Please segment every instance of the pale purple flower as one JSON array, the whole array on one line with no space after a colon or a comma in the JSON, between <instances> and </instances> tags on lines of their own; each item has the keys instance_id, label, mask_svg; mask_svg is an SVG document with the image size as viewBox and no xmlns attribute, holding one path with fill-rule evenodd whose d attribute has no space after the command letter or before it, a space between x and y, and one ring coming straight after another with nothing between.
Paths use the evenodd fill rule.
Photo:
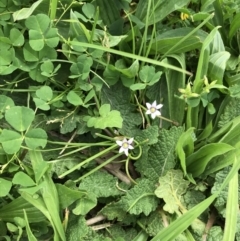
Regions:
<instances>
[{"instance_id":1,"label":"pale purple flower","mask_svg":"<svg viewBox=\"0 0 240 241\"><path fill-rule=\"evenodd\" d=\"M152 119L155 119L156 116L160 116L161 114L161 113L158 109L162 108L164 106L161 104L157 105L156 100L152 103L153 104L147 103L146 104L148 111L147 109L146 114L150 114Z\"/></svg>"},{"instance_id":2,"label":"pale purple flower","mask_svg":"<svg viewBox=\"0 0 240 241\"><path fill-rule=\"evenodd\" d=\"M130 138L128 141L125 137L123 140L124 141L117 140L116 143L120 146L119 153L120 153L124 152L127 157L128 155L128 150L133 149L135 148L131 145L134 139L135 138Z\"/></svg>"}]
</instances>

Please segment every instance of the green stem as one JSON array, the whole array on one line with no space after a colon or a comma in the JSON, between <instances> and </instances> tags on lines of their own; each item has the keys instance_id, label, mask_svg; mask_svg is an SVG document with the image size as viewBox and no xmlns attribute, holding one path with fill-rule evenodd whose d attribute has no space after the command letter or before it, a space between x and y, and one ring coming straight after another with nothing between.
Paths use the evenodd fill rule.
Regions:
<instances>
[{"instance_id":1,"label":"green stem","mask_svg":"<svg viewBox=\"0 0 240 241\"><path fill-rule=\"evenodd\" d=\"M58 0L51 0L50 3L50 18L52 21L55 20L56 16L57 6Z\"/></svg>"},{"instance_id":2,"label":"green stem","mask_svg":"<svg viewBox=\"0 0 240 241\"><path fill-rule=\"evenodd\" d=\"M133 180L129 172L128 166L129 164L129 157L128 157L125 163L125 167L126 173L128 177L132 183L137 184L137 182L135 182L134 178Z\"/></svg>"},{"instance_id":3,"label":"green stem","mask_svg":"<svg viewBox=\"0 0 240 241\"><path fill-rule=\"evenodd\" d=\"M78 169L84 165L88 163L96 158L97 158L109 152L114 149L119 145L115 144L106 149L94 155L89 158L88 158L84 161L80 163L74 167L64 173L59 176L59 178L62 178L71 173L77 169Z\"/></svg>"},{"instance_id":4,"label":"green stem","mask_svg":"<svg viewBox=\"0 0 240 241\"><path fill-rule=\"evenodd\" d=\"M116 139L105 135L99 133L95 133L96 136L106 139L112 141L116 142Z\"/></svg>"},{"instance_id":5,"label":"green stem","mask_svg":"<svg viewBox=\"0 0 240 241\"><path fill-rule=\"evenodd\" d=\"M53 144L60 145L64 145L64 147L67 143L69 147L70 146L76 146L74 147L86 146L90 147L95 146L108 146L113 144L109 142L90 143L73 143L63 142L49 141L48 139L48 143Z\"/></svg>"},{"instance_id":6,"label":"green stem","mask_svg":"<svg viewBox=\"0 0 240 241\"><path fill-rule=\"evenodd\" d=\"M74 181L74 182L78 182L84 178L90 175L103 167L110 163L115 159L122 155L122 153L119 153L114 156L110 158L106 161L99 165L95 168L93 169L89 172L80 177L79 179L75 180Z\"/></svg>"}]
</instances>

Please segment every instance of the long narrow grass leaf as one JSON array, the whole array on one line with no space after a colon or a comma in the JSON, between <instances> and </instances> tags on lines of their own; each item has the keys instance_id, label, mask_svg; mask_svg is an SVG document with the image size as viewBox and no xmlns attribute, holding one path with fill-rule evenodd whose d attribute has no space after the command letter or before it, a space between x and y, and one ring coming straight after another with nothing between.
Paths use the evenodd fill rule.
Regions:
<instances>
[{"instance_id":1,"label":"long narrow grass leaf","mask_svg":"<svg viewBox=\"0 0 240 241\"><path fill-rule=\"evenodd\" d=\"M235 236L237 225L237 217L239 213L238 200L238 173L236 172L234 176L230 181L229 184L228 195L226 211L226 218L224 230L224 234L223 241L233 241L235 240Z\"/></svg>"},{"instance_id":2,"label":"long narrow grass leaf","mask_svg":"<svg viewBox=\"0 0 240 241\"><path fill-rule=\"evenodd\" d=\"M130 53L117 50L109 48L99 45L87 43L74 41L69 42L73 45L90 48L101 50L105 52L107 52L118 55L136 60L142 61L148 63L149 63L166 68L172 69L189 75L191 75L193 74L185 70L174 66L166 63L145 57L137 55Z\"/></svg>"}]
</instances>

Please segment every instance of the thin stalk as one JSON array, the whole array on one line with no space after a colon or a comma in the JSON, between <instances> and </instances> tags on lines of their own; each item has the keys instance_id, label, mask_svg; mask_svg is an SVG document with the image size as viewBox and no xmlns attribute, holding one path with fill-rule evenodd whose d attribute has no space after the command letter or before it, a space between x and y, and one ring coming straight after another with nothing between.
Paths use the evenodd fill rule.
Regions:
<instances>
[{"instance_id":1,"label":"thin stalk","mask_svg":"<svg viewBox=\"0 0 240 241\"><path fill-rule=\"evenodd\" d=\"M55 20L56 16L57 6L58 0L51 0L50 3L50 10L49 8L50 12L50 18L53 22Z\"/></svg>"},{"instance_id":2,"label":"thin stalk","mask_svg":"<svg viewBox=\"0 0 240 241\"><path fill-rule=\"evenodd\" d=\"M102 156L102 155L106 154L117 147L119 145L115 144L106 149L88 158L84 161L80 163L74 167L70 169L64 173L59 176L59 178L62 178L71 173L77 169L78 169L84 165L97 158L98 157Z\"/></svg>"},{"instance_id":3,"label":"thin stalk","mask_svg":"<svg viewBox=\"0 0 240 241\"><path fill-rule=\"evenodd\" d=\"M74 180L74 182L78 182L85 178L86 177L90 175L103 167L110 163L117 158L123 154L121 153L119 153L110 158L106 161L102 163L95 168L90 171L82 176L76 180Z\"/></svg>"}]
</instances>

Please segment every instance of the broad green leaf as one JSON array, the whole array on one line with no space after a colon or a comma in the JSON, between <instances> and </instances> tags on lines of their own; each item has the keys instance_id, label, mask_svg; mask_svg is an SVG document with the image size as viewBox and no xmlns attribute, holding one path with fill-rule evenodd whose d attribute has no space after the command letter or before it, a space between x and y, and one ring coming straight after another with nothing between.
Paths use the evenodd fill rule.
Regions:
<instances>
[{"instance_id":1,"label":"broad green leaf","mask_svg":"<svg viewBox=\"0 0 240 241\"><path fill-rule=\"evenodd\" d=\"M26 42L23 48L23 52L24 58L25 60L31 62L35 62L39 60L39 56L38 52L34 51L31 47L29 43L30 42Z\"/></svg>"},{"instance_id":2,"label":"broad green leaf","mask_svg":"<svg viewBox=\"0 0 240 241\"><path fill-rule=\"evenodd\" d=\"M126 195L121 198L122 203L124 207L124 210L130 213L131 214L138 215L142 213L146 215L147 216L148 215L157 208L158 203L158 199L156 198L154 194L155 186L153 182L147 179L142 179L134 187L126 192Z\"/></svg>"},{"instance_id":3,"label":"broad green leaf","mask_svg":"<svg viewBox=\"0 0 240 241\"><path fill-rule=\"evenodd\" d=\"M0 178L0 197L3 197L8 195L9 191L10 191L12 186L12 182L2 178Z\"/></svg>"},{"instance_id":4,"label":"broad green leaf","mask_svg":"<svg viewBox=\"0 0 240 241\"><path fill-rule=\"evenodd\" d=\"M175 151L176 146L178 139L181 135L183 131L182 127L173 127L169 130L163 129L159 131L159 135L158 142L155 144L151 145L149 149L145 147L143 151L144 155L133 164L137 167L138 172L140 172L142 176L146 176L150 180L157 182L160 176L164 175L170 170L174 168L176 164Z\"/></svg>"},{"instance_id":5,"label":"broad green leaf","mask_svg":"<svg viewBox=\"0 0 240 241\"><path fill-rule=\"evenodd\" d=\"M99 112L100 116L105 117L106 117L111 110L110 105L108 104L104 104L100 107Z\"/></svg>"},{"instance_id":6,"label":"broad green leaf","mask_svg":"<svg viewBox=\"0 0 240 241\"><path fill-rule=\"evenodd\" d=\"M97 205L97 200L96 196L92 193L89 193L83 197L78 201L77 202L76 207L72 210L73 214L78 215L85 215L92 209Z\"/></svg>"},{"instance_id":7,"label":"broad green leaf","mask_svg":"<svg viewBox=\"0 0 240 241\"><path fill-rule=\"evenodd\" d=\"M48 86L41 86L43 87L39 87L41 88L37 90L36 93L37 97L39 97L41 99L46 101L50 101L51 100L53 96L53 92L51 88Z\"/></svg>"},{"instance_id":8,"label":"broad green leaf","mask_svg":"<svg viewBox=\"0 0 240 241\"><path fill-rule=\"evenodd\" d=\"M99 196L100 197L120 196L122 194L120 190L116 187L117 178L115 177L114 177L106 172L104 172L98 171L88 176L82 180L79 186L80 191L81 190L85 190L89 193L94 193L98 199Z\"/></svg>"},{"instance_id":9,"label":"broad green leaf","mask_svg":"<svg viewBox=\"0 0 240 241\"><path fill-rule=\"evenodd\" d=\"M27 107L23 106L14 106L6 111L5 116L6 121L14 128L18 131L25 131L31 124L34 119L35 115L34 111L31 109Z\"/></svg>"},{"instance_id":10,"label":"broad green leaf","mask_svg":"<svg viewBox=\"0 0 240 241\"><path fill-rule=\"evenodd\" d=\"M139 78L140 78L142 82L153 85L155 83L159 81L160 79L161 73L160 71L156 72L155 73L155 68L153 66L149 66L148 65L144 66L140 71L139 74Z\"/></svg>"},{"instance_id":11,"label":"broad green leaf","mask_svg":"<svg viewBox=\"0 0 240 241\"><path fill-rule=\"evenodd\" d=\"M75 13L71 10L70 13L70 36L74 37L78 37L82 40L80 41L89 42L90 42L90 38L91 39L89 30L85 27L85 25L80 22L77 17Z\"/></svg>"},{"instance_id":12,"label":"broad green leaf","mask_svg":"<svg viewBox=\"0 0 240 241\"><path fill-rule=\"evenodd\" d=\"M236 145L236 149L232 150L233 151L228 152L224 155L223 156L219 156L213 159L207 166L204 172L204 176L206 176L210 174L215 173L224 168L233 164L235 156L240 156L240 144Z\"/></svg>"},{"instance_id":13,"label":"broad green leaf","mask_svg":"<svg viewBox=\"0 0 240 241\"><path fill-rule=\"evenodd\" d=\"M9 65L11 64L15 57L15 53L13 48L11 49L5 49L1 50L0 61L0 66L8 68Z\"/></svg>"},{"instance_id":14,"label":"broad green leaf","mask_svg":"<svg viewBox=\"0 0 240 241\"><path fill-rule=\"evenodd\" d=\"M130 89L134 91L139 90L145 89L146 88L146 84L142 83L135 83L137 84L132 84L130 87Z\"/></svg>"},{"instance_id":15,"label":"broad green leaf","mask_svg":"<svg viewBox=\"0 0 240 241\"><path fill-rule=\"evenodd\" d=\"M15 46L19 47L23 45L24 43L24 37L22 33L16 28L12 28L10 31L10 39L12 42L13 46Z\"/></svg>"},{"instance_id":16,"label":"broad green leaf","mask_svg":"<svg viewBox=\"0 0 240 241\"><path fill-rule=\"evenodd\" d=\"M108 127L114 127L121 128L122 126L123 119L122 118L120 112L116 110L113 110L109 112L108 111L107 115L102 116L98 117L92 117L88 120L87 125L89 127L93 127L97 129L104 129Z\"/></svg>"},{"instance_id":17,"label":"broad green leaf","mask_svg":"<svg viewBox=\"0 0 240 241\"><path fill-rule=\"evenodd\" d=\"M193 177L197 177L204 172L205 169L208 163L215 157L226 153L232 150L234 150L234 147L230 145L223 143L211 143L213 144L208 144L204 146L197 151L192 154L193 155L188 156L186 161L187 165L187 171L193 175Z\"/></svg>"},{"instance_id":18,"label":"broad green leaf","mask_svg":"<svg viewBox=\"0 0 240 241\"><path fill-rule=\"evenodd\" d=\"M2 66L0 64L0 74L3 75L8 75L14 72L17 68L17 67L12 65L13 64ZM1 63L2 59L0 56L0 61Z\"/></svg>"},{"instance_id":19,"label":"broad green leaf","mask_svg":"<svg viewBox=\"0 0 240 241\"><path fill-rule=\"evenodd\" d=\"M214 0L207 0L203 2L201 6L201 11L204 12L208 12L213 11L213 4Z\"/></svg>"},{"instance_id":20,"label":"broad green leaf","mask_svg":"<svg viewBox=\"0 0 240 241\"><path fill-rule=\"evenodd\" d=\"M225 135L222 135L222 138L218 141L220 142L229 144L233 146L237 146L235 145L239 142L240 124L240 116L239 116L235 118L230 122L225 125L228 126L230 125L228 124L232 124L230 130L229 128ZM224 125L223 127L218 131L221 131L221 129L224 129Z\"/></svg>"},{"instance_id":21,"label":"broad green leaf","mask_svg":"<svg viewBox=\"0 0 240 241\"><path fill-rule=\"evenodd\" d=\"M13 15L14 22L17 21L24 19L27 19L29 17L42 1L43 0L39 0L35 2L30 6L32 7L28 8L23 8L19 10L14 12Z\"/></svg>"},{"instance_id":22,"label":"broad green leaf","mask_svg":"<svg viewBox=\"0 0 240 241\"><path fill-rule=\"evenodd\" d=\"M68 207L72 204L77 200L87 195L87 192L85 191L75 190L71 189L68 187L64 185L60 184L56 184L56 186L58 193L60 205L60 207L62 210ZM88 191L89 193L89 190Z\"/></svg>"},{"instance_id":23,"label":"broad green leaf","mask_svg":"<svg viewBox=\"0 0 240 241\"><path fill-rule=\"evenodd\" d=\"M85 104L93 98L96 94L95 90L93 89L91 90L90 90L84 100L84 104Z\"/></svg>"},{"instance_id":24,"label":"broad green leaf","mask_svg":"<svg viewBox=\"0 0 240 241\"><path fill-rule=\"evenodd\" d=\"M7 225L7 229L11 232L17 232L18 228L17 226L13 224L8 222L6 225Z\"/></svg>"},{"instance_id":25,"label":"broad green leaf","mask_svg":"<svg viewBox=\"0 0 240 241\"><path fill-rule=\"evenodd\" d=\"M114 23L115 23L121 18L120 13L120 8L119 10L118 5L114 0L108 1L110 0L96 0L96 6L100 7L99 8L99 13L100 17L106 27L107 25L108 29L110 27L113 25L114 27ZM118 33L117 35L119 35Z\"/></svg>"},{"instance_id":26,"label":"broad green leaf","mask_svg":"<svg viewBox=\"0 0 240 241\"><path fill-rule=\"evenodd\" d=\"M67 98L68 102L74 105L74 106L78 106L83 105L83 101L79 95L75 92L74 91L70 91L67 96Z\"/></svg>"},{"instance_id":27,"label":"broad green leaf","mask_svg":"<svg viewBox=\"0 0 240 241\"><path fill-rule=\"evenodd\" d=\"M77 58L77 62L71 65L73 66L70 67L70 71L75 75L80 77L80 79L84 80L89 76L91 65L92 67L93 62L92 58L87 56L87 55L82 54Z\"/></svg>"},{"instance_id":28,"label":"broad green leaf","mask_svg":"<svg viewBox=\"0 0 240 241\"><path fill-rule=\"evenodd\" d=\"M145 144L150 145L156 144L158 142L159 132L158 126L154 125L150 126L147 126L146 129L140 130L134 135L134 138L140 143L145 141L148 140Z\"/></svg>"},{"instance_id":29,"label":"broad green leaf","mask_svg":"<svg viewBox=\"0 0 240 241\"><path fill-rule=\"evenodd\" d=\"M29 177L26 173L19 171L21 172L17 172L14 176L12 180L12 183L15 184L20 185L24 187L28 187L36 185L35 183L30 176Z\"/></svg>"},{"instance_id":30,"label":"broad green leaf","mask_svg":"<svg viewBox=\"0 0 240 241\"><path fill-rule=\"evenodd\" d=\"M113 69L118 71L124 75L122 76L125 76L129 78L133 78L137 75L139 68L139 62L140 61L136 60L132 63L130 67L127 67L123 59L119 59L121 60L116 61L115 66L110 66L110 65L107 67L111 67Z\"/></svg>"},{"instance_id":31,"label":"broad green leaf","mask_svg":"<svg viewBox=\"0 0 240 241\"><path fill-rule=\"evenodd\" d=\"M0 95L0 113L4 113L7 109L9 109L14 106L14 103L12 99L4 95Z\"/></svg>"},{"instance_id":32,"label":"broad green leaf","mask_svg":"<svg viewBox=\"0 0 240 241\"><path fill-rule=\"evenodd\" d=\"M186 191L189 184L189 181L184 180L182 171L178 170L171 170L167 172L165 176L159 178L159 182L160 184L158 188L155 191L156 196L163 199L165 203L163 207L164 210L172 214L175 213L173 212L178 213L181 203L181 198Z\"/></svg>"},{"instance_id":33,"label":"broad green leaf","mask_svg":"<svg viewBox=\"0 0 240 241\"><path fill-rule=\"evenodd\" d=\"M40 147L44 148L46 146L47 142L47 135L45 131L43 129L39 128L35 128L28 131L25 136L25 141L27 146L32 149L37 149L35 148Z\"/></svg>"},{"instance_id":34,"label":"broad green leaf","mask_svg":"<svg viewBox=\"0 0 240 241\"><path fill-rule=\"evenodd\" d=\"M240 13L238 12L234 17L232 21L230 23L229 38L230 42L231 41L233 37L237 32L238 30L239 32L240 24Z\"/></svg>"},{"instance_id":35,"label":"broad green leaf","mask_svg":"<svg viewBox=\"0 0 240 241\"><path fill-rule=\"evenodd\" d=\"M26 19L25 24L28 29L37 31L38 32L41 34L45 34L43 33L49 28L50 24L50 19L47 15L43 14L39 14L37 15L33 15Z\"/></svg>"},{"instance_id":36,"label":"broad green leaf","mask_svg":"<svg viewBox=\"0 0 240 241\"><path fill-rule=\"evenodd\" d=\"M219 192L220 187L221 189L222 184L229 173L231 169L231 166L228 166L219 171L215 174L215 180L213 185L211 189L211 193L213 194ZM227 185L223 190L222 188L220 195L219 195L214 203L215 208L223 215L225 215L225 210L223 210L223 207L225 207L227 202L228 196L229 187ZM235 160L235 157L234 158ZM234 163L234 160L233 161Z\"/></svg>"},{"instance_id":37,"label":"broad green leaf","mask_svg":"<svg viewBox=\"0 0 240 241\"><path fill-rule=\"evenodd\" d=\"M213 40L210 45L211 54L215 54L216 53L225 51L225 47L223 41L222 36L219 31L217 31L215 36L214 36Z\"/></svg>"},{"instance_id":38,"label":"broad green leaf","mask_svg":"<svg viewBox=\"0 0 240 241\"><path fill-rule=\"evenodd\" d=\"M180 159L180 163L183 170L185 176L187 174L186 165L186 158L193 153L194 149L194 128L189 128L186 132L182 133L182 134L179 138L176 147L176 153L179 159Z\"/></svg>"},{"instance_id":39,"label":"broad green leaf","mask_svg":"<svg viewBox=\"0 0 240 241\"><path fill-rule=\"evenodd\" d=\"M207 71L209 59L210 52L209 47L210 44L213 40L215 36L218 32L219 26L216 26L205 39L203 42L203 43L200 54L197 69L197 71L194 83L193 82L193 87L192 91L195 93L200 93L202 86L202 80L207 73ZM195 114L195 113L196 112L192 113Z\"/></svg>"},{"instance_id":40,"label":"broad green leaf","mask_svg":"<svg viewBox=\"0 0 240 241\"><path fill-rule=\"evenodd\" d=\"M39 156L38 152L37 154L37 151L30 150L29 153L30 160L32 165L35 176L35 182L38 183L49 168L49 164L43 160L42 156Z\"/></svg>"},{"instance_id":41,"label":"broad green leaf","mask_svg":"<svg viewBox=\"0 0 240 241\"><path fill-rule=\"evenodd\" d=\"M43 198L39 196L37 198L32 196L32 195L25 192L21 192L21 195L25 200L31 204L41 212L49 221L54 231L54 236L56 240L60 240L59 234L53 221L48 209L46 207L45 203L43 202ZM65 241L64 236L62 240ZM61 225L58 227L61 228ZM51 207L50 210L52 211ZM57 216L58 218L58 215Z\"/></svg>"},{"instance_id":42,"label":"broad green leaf","mask_svg":"<svg viewBox=\"0 0 240 241\"><path fill-rule=\"evenodd\" d=\"M94 17L95 15L95 9L94 5L93 5L90 3L85 3L82 8L82 10L86 17L90 19Z\"/></svg>"},{"instance_id":43,"label":"broad green leaf","mask_svg":"<svg viewBox=\"0 0 240 241\"><path fill-rule=\"evenodd\" d=\"M25 200L21 197L19 197L10 202L5 205L0 210L0 216L1 220L10 222L14 222L14 218L17 217L19 217L24 218L23 211L24 208L28 214L29 222L32 223L37 223L45 221L46 219L40 211L31 204ZM0 191L1 193L1 188Z\"/></svg>"},{"instance_id":44,"label":"broad green leaf","mask_svg":"<svg viewBox=\"0 0 240 241\"><path fill-rule=\"evenodd\" d=\"M49 172L44 172L44 181L45 183L44 188L41 189L42 198L44 205L40 208L45 209L47 209L47 214L44 209L44 216L46 214L53 227L55 231L55 236L63 241L66 241L65 235L59 214L60 209L59 206L59 200L57 190L55 185L51 177ZM37 151L29 150L29 155L31 159L32 165L34 165L34 169L37 167L38 166L43 164L41 163L45 163L42 156L41 152ZM36 174L35 170L34 170L35 174L36 176Z\"/></svg>"},{"instance_id":45,"label":"broad green leaf","mask_svg":"<svg viewBox=\"0 0 240 241\"><path fill-rule=\"evenodd\" d=\"M140 0L137 5L136 14L135 12L136 17L140 19L142 22L146 22L147 17L145 16L148 16L148 24L150 25L155 24L162 20L168 15L174 11L183 7L187 5L190 2L187 0L180 0L176 2L175 0L171 0L167 1L163 0L159 0L155 2L154 1L150 1ZM148 5L151 4L150 8L150 12L148 12Z\"/></svg>"},{"instance_id":46,"label":"broad green leaf","mask_svg":"<svg viewBox=\"0 0 240 241\"><path fill-rule=\"evenodd\" d=\"M160 34L154 39L152 43L151 48L152 53L156 53L154 52L157 51L164 54L165 53L171 54L178 53L183 53L194 49L198 49L201 48L203 42L207 35L206 33L201 30L199 30L188 38L184 40L184 37L188 34L189 34L194 30L191 28L177 28L175 29L166 31L166 32ZM174 48L173 47L180 41L184 41L181 44ZM169 52L169 51L172 47L173 49L173 50Z\"/></svg>"},{"instance_id":47,"label":"broad green leaf","mask_svg":"<svg viewBox=\"0 0 240 241\"><path fill-rule=\"evenodd\" d=\"M53 48L57 47L57 46L59 42L58 32L56 28L51 28L51 30L50 28L44 36L44 40L47 45L51 48Z\"/></svg>"},{"instance_id":48,"label":"broad green leaf","mask_svg":"<svg viewBox=\"0 0 240 241\"><path fill-rule=\"evenodd\" d=\"M44 38L41 32L36 31L38 30L31 30L33 29L29 30L29 40L30 38L29 43L30 45L33 50L38 51L42 50L44 46Z\"/></svg>"},{"instance_id":49,"label":"broad green leaf","mask_svg":"<svg viewBox=\"0 0 240 241\"><path fill-rule=\"evenodd\" d=\"M41 68L40 66L42 73L42 75L49 77L53 73L54 69L54 67L53 63L49 60L47 61L45 61L42 65L41 63ZM48 88L50 88L49 86Z\"/></svg>"},{"instance_id":50,"label":"broad green leaf","mask_svg":"<svg viewBox=\"0 0 240 241\"><path fill-rule=\"evenodd\" d=\"M179 92L179 88L184 88L186 80L186 78L185 74L171 69L167 69L165 73L166 78L166 82L161 81L161 93L161 98L163 98L167 100L166 107L168 108L163 108L162 115L182 125L183 120L185 115L184 110L186 105L184 101L176 97L176 94L180 93ZM178 68L186 69L185 56L184 54L180 54L178 55L169 55L164 61L164 62L180 67ZM167 92L166 90L167 87Z\"/></svg>"},{"instance_id":51,"label":"broad green leaf","mask_svg":"<svg viewBox=\"0 0 240 241\"><path fill-rule=\"evenodd\" d=\"M0 141L2 144L4 151L8 154L13 154L19 151L20 150L23 139L23 137L18 133L14 131L10 130L8 130L4 129L1 133L0 137Z\"/></svg>"},{"instance_id":52,"label":"broad green leaf","mask_svg":"<svg viewBox=\"0 0 240 241\"><path fill-rule=\"evenodd\" d=\"M223 78L226 67L227 62L230 56L230 53L226 51L222 51L211 55L210 54L209 63L208 75L211 80L217 80L217 84L223 84Z\"/></svg>"},{"instance_id":53,"label":"broad green leaf","mask_svg":"<svg viewBox=\"0 0 240 241\"><path fill-rule=\"evenodd\" d=\"M128 88L124 87L120 81L118 83L114 85L109 88L107 86L103 86L101 93L101 98L102 104L110 104L112 110L118 110L121 114L123 121L121 131L120 129L121 134L128 136L134 136L135 132L139 130L138 126L142 123L142 119L140 114L136 111L136 106L132 105L131 102L131 92Z\"/></svg>"},{"instance_id":54,"label":"broad green leaf","mask_svg":"<svg viewBox=\"0 0 240 241\"><path fill-rule=\"evenodd\" d=\"M46 111L50 109L50 105L48 103L41 99L37 98L33 98L33 100L35 103L36 107L42 110L46 110Z\"/></svg>"},{"instance_id":55,"label":"broad green leaf","mask_svg":"<svg viewBox=\"0 0 240 241\"><path fill-rule=\"evenodd\" d=\"M50 23L51 23L50 19L47 15L43 14L40 14L29 17L25 22L26 27L29 29L29 43L32 49L36 51L39 51L43 49L45 42L49 47L53 48L56 47L59 41L59 38L57 33L57 29L53 28L51 28Z\"/></svg>"}]
</instances>

